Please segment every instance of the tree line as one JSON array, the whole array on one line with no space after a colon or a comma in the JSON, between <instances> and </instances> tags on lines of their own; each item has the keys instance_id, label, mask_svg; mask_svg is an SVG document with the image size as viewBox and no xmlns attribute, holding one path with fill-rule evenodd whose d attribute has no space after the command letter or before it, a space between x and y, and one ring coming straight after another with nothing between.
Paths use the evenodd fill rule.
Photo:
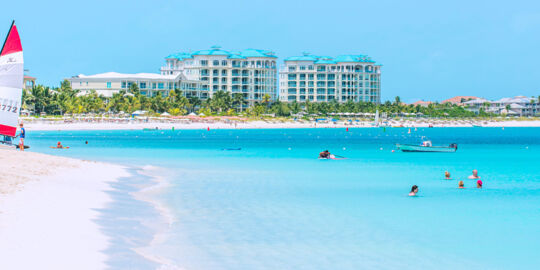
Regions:
<instances>
[{"instance_id":1,"label":"tree line","mask_svg":"<svg viewBox=\"0 0 540 270\"><path fill-rule=\"evenodd\" d=\"M266 114L272 114L276 116L286 117L302 112L309 115L313 114L324 116L336 113L375 113L377 110L388 115L403 114L410 115L414 114L435 117L475 117L475 113L467 111L464 107L449 103L442 104L434 103L424 106L403 104L397 96L393 102L389 101L379 104L368 102L358 102L348 101L342 104L336 101L324 102L294 102L287 103L276 101L272 101L269 95L263 96L262 100L249 106L243 94L220 91L215 92L211 98L202 100L197 97L186 97L179 89L171 90L166 97L159 93L151 97L141 94L136 84L132 84L129 89L114 93L111 98L99 95L94 91L81 96L78 91L72 89L69 82L65 79L58 88L52 88L41 85L36 86L23 92L23 108L37 114L44 113L48 115L80 114L87 113L117 113L122 112L131 113L137 110L143 110L152 113L162 113L166 112L172 115L185 115L192 112L207 115L231 115L260 116ZM481 110L478 116L489 116L491 115Z\"/></svg>"}]
</instances>

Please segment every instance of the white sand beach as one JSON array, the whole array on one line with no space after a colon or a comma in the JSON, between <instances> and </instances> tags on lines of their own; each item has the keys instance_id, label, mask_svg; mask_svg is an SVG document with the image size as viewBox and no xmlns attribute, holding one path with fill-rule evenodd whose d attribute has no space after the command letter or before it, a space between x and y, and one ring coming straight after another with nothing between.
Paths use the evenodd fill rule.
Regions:
<instances>
[{"instance_id":1,"label":"white sand beach","mask_svg":"<svg viewBox=\"0 0 540 270\"><path fill-rule=\"evenodd\" d=\"M109 244L107 238L95 221L98 216L97 209L102 209L111 200L106 191L111 189L109 183L129 174L126 170L120 166L27 152L22 152L10 149L0 149L0 169L2 173L0 180L0 269L105 269L107 257L103 252Z\"/></svg>"},{"instance_id":2,"label":"white sand beach","mask_svg":"<svg viewBox=\"0 0 540 270\"><path fill-rule=\"evenodd\" d=\"M273 120L242 121L207 119L203 118L197 119L172 119L164 118L162 119L150 119L149 121L142 119L102 120L89 120L73 121L34 119L24 119L25 126L30 130L129 130L152 129L169 129L173 128L178 129L260 129L305 128L335 128L358 127L374 127L373 120L348 121L344 120L338 121L315 121L299 120L299 121L271 119ZM397 127L471 127L475 126L490 127L540 127L540 120L535 119L525 120L498 119L494 120L482 120L478 119L458 120L438 119L421 118L417 119L393 119L381 122L380 126Z\"/></svg>"}]
</instances>

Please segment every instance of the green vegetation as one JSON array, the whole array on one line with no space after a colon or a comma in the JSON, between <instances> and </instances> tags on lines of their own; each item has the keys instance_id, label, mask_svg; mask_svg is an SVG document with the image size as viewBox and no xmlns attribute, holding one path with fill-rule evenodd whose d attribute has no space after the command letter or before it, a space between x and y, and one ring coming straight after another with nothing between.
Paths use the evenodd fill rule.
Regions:
<instances>
[{"instance_id":1,"label":"green vegetation","mask_svg":"<svg viewBox=\"0 0 540 270\"><path fill-rule=\"evenodd\" d=\"M277 116L286 117L303 112L309 115L318 115L325 116L340 113L374 113L378 110L389 115L443 117L475 117L474 113L466 110L462 107L448 103L444 104L435 103L425 107L419 105L415 106L401 103L400 98L396 97L394 102L387 101L379 105L369 102L357 102L349 101L341 104L336 101L326 102L297 102L285 103L278 101L272 102L270 95L264 95L261 102L249 106L243 95L238 93L230 94L229 92L219 91L215 92L212 98L201 100L196 97L186 98L180 90L171 90L167 96L163 96L159 93L151 98L141 94L136 84L131 85L129 90L116 93L111 97L107 98L100 96L94 91L86 95L78 95L78 91L72 90L68 81L64 81L59 88L52 89L41 85L36 86L29 91L25 90L23 96L23 108L37 114L58 115L92 113L117 113L122 112L131 113L137 110L143 110L152 113L161 113L166 112L172 115L185 115L192 112L207 115L225 115L229 116L240 115L255 117L270 114ZM493 116L481 110L478 116L482 117Z\"/></svg>"}]
</instances>

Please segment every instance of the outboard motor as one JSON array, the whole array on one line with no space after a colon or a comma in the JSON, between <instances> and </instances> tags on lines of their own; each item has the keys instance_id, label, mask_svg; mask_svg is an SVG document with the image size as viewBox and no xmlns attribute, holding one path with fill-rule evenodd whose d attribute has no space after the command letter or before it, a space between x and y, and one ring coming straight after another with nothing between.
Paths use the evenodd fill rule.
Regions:
<instances>
[{"instance_id":1,"label":"outboard motor","mask_svg":"<svg viewBox=\"0 0 540 270\"><path fill-rule=\"evenodd\" d=\"M454 148L457 150L458 147L456 143L451 143L449 146L449 147Z\"/></svg>"}]
</instances>

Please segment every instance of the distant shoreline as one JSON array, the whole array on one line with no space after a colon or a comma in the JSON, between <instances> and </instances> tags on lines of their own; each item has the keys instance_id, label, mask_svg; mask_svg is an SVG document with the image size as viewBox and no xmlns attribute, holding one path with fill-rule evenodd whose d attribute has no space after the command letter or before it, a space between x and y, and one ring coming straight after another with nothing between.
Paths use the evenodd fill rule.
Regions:
<instances>
[{"instance_id":1,"label":"distant shoreline","mask_svg":"<svg viewBox=\"0 0 540 270\"><path fill-rule=\"evenodd\" d=\"M171 129L180 130L203 129L288 129L311 128L362 128L377 127L373 121L309 121L305 120L295 121L291 120L287 121L275 119L263 120L246 121L214 119L197 119L196 121L185 119L181 120L175 119L153 119L148 121L139 119L93 120L70 121L58 120L28 119L23 120L24 124L28 131L53 130L63 131L68 130L132 130L155 129L167 130ZM439 127L540 127L540 119L499 121L489 120L463 120L429 119L406 119L404 120L389 120L380 124L379 127L402 127L406 128Z\"/></svg>"}]
</instances>

